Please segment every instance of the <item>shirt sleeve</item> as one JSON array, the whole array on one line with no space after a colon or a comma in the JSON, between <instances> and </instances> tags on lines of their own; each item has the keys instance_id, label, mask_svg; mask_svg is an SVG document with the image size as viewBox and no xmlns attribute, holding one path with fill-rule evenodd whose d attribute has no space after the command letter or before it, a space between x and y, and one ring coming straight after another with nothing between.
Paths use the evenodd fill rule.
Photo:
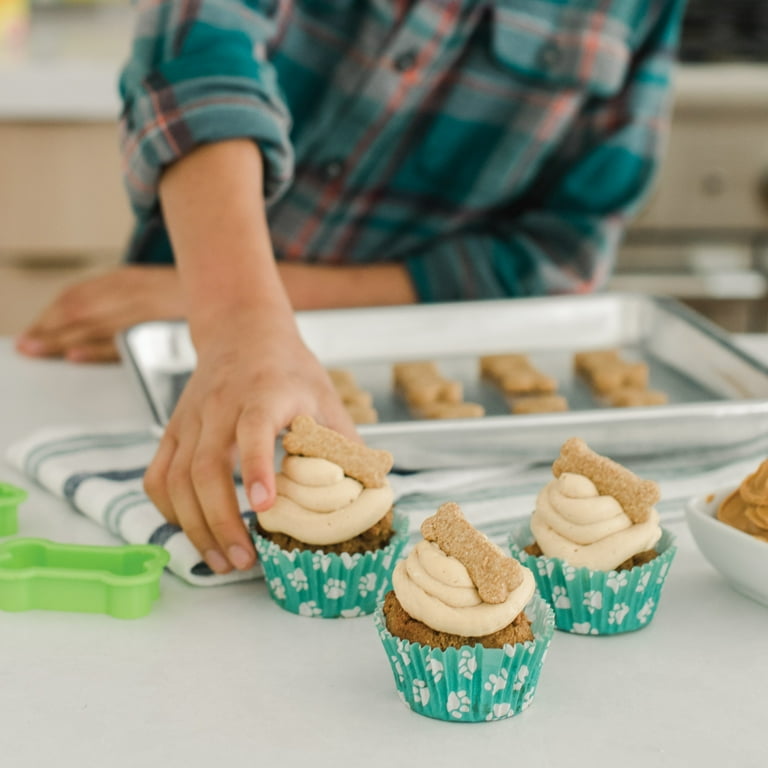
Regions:
<instances>
[{"instance_id":1,"label":"shirt sleeve","mask_svg":"<svg viewBox=\"0 0 768 768\"><path fill-rule=\"evenodd\" d=\"M157 186L162 169L201 144L233 138L252 138L258 145L265 160L265 195L271 200L278 196L290 182L293 170L293 154L289 138L290 116L279 92L275 71L265 57L265 49L274 33L274 3L267 0L152 0L140 2L131 56L121 75L119 88L124 103L121 124L125 182L136 213L146 215L157 207Z\"/></svg>"},{"instance_id":2,"label":"shirt sleeve","mask_svg":"<svg viewBox=\"0 0 768 768\"><path fill-rule=\"evenodd\" d=\"M616 252L628 220L644 199L659 165L667 131L671 99L671 83L684 0L666 0L639 40L624 83L615 97L588 99L565 140L548 160L527 199L498 212L485 225L435 242L404 258L419 299L425 302L513 297L592 291L605 283L614 264Z\"/></svg>"}]
</instances>

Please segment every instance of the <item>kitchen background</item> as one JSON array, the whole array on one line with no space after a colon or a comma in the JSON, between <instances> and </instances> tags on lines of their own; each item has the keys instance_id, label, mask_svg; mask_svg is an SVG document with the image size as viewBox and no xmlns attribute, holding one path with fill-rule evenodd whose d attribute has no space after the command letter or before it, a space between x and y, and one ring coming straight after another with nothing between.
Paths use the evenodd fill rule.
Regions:
<instances>
[{"instance_id":1,"label":"kitchen background","mask_svg":"<svg viewBox=\"0 0 768 768\"><path fill-rule=\"evenodd\" d=\"M0 334L16 334L62 286L118 262L129 229L130 215L121 186L115 115L119 108L114 80L129 43L132 13L125 0L75 2L0 0ZM682 41L672 130L665 163L654 190L627 238L610 288L677 295L730 330L768 331L768 2L764 0L690 0Z\"/></svg>"}]
</instances>

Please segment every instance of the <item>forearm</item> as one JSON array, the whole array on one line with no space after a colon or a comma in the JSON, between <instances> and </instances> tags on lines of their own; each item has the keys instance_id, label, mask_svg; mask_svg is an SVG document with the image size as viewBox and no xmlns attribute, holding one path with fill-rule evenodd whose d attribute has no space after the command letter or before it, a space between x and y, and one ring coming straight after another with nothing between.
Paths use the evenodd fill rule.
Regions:
<instances>
[{"instance_id":1,"label":"forearm","mask_svg":"<svg viewBox=\"0 0 768 768\"><path fill-rule=\"evenodd\" d=\"M417 302L417 296L406 267L400 263L363 264L355 265L325 265L280 262L278 266L279 272L294 308L298 310L406 304Z\"/></svg>"},{"instance_id":2,"label":"forearm","mask_svg":"<svg viewBox=\"0 0 768 768\"><path fill-rule=\"evenodd\" d=\"M275 265L268 232L262 188L263 170L261 156L255 145L250 140L233 140L202 146L169 168L161 178L160 193L164 213L176 257L191 330L197 345L219 332L223 323L241 314L257 315L267 321L276 315L282 319L292 311Z\"/></svg>"}]
</instances>

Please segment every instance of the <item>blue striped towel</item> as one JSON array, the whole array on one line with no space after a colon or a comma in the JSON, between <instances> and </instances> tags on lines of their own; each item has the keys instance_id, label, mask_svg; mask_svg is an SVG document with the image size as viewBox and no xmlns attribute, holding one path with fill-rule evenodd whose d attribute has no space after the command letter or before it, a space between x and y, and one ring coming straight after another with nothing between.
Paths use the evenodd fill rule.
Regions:
<instances>
[{"instance_id":1,"label":"blue striped towel","mask_svg":"<svg viewBox=\"0 0 768 768\"><path fill-rule=\"evenodd\" d=\"M178 526L168 523L143 492L142 477L157 448L157 437L147 430L122 430L114 428L84 432L82 427L44 429L11 446L7 453L8 462L56 496L65 500L81 513L104 527L117 538L132 544L155 544L165 547L170 555L169 570L191 584L210 586L255 578L262 575L259 565L250 571L218 575L210 571L191 542ZM238 489L243 517L246 522L253 517L241 489Z\"/></svg>"},{"instance_id":2,"label":"blue striped towel","mask_svg":"<svg viewBox=\"0 0 768 768\"><path fill-rule=\"evenodd\" d=\"M261 577L261 568L221 575L212 574L184 533L164 519L142 491L142 476L155 451L158 439L149 430L121 429L114 427L83 432L82 428L44 429L11 446L7 455L10 464L127 543L154 543L165 547L171 555L169 569L188 583L207 586ZM537 493L551 477L550 466L507 465L478 469L429 471L389 475L399 509L409 515L412 537L417 537L420 523L444 501L457 501L474 525L502 546L512 523L530 515ZM660 482L662 497L658 509L665 524L681 523L686 499L738 481L755 469L764 456L736 460L726 463L711 454L692 467L690 457L682 456L678 463L668 459L661 464L631 467L640 475ZM241 487L237 487L243 518L247 524L253 517Z\"/></svg>"}]
</instances>

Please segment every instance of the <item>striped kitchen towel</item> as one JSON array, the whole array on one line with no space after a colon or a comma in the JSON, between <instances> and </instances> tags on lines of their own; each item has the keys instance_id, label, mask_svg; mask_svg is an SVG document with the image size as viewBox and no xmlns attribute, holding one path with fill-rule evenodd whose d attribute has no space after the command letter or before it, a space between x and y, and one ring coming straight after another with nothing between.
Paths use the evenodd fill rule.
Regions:
<instances>
[{"instance_id":1,"label":"striped kitchen towel","mask_svg":"<svg viewBox=\"0 0 768 768\"><path fill-rule=\"evenodd\" d=\"M170 554L169 570L194 585L214 585L261 577L260 568L222 575L212 574L182 530L166 521L142 491L142 476L156 449L158 439L149 430L111 428L85 431L81 428L44 429L11 446L6 457L13 466L124 541L137 544L152 543L164 546ZM399 509L409 515L412 537L417 537L420 523L444 501L457 501L473 524L502 546L512 523L530 515L538 492L551 477L550 465L509 465L481 468L424 471L389 475ZM631 468L643 477L658 481L663 498L658 507L662 520L668 524L682 522L686 499L741 480L763 460L763 455L724 462L717 454L707 453L697 463L688 456L649 465L633 464ZM244 522L253 518L241 486L237 488Z\"/></svg>"},{"instance_id":2,"label":"striped kitchen towel","mask_svg":"<svg viewBox=\"0 0 768 768\"><path fill-rule=\"evenodd\" d=\"M156 544L164 547L170 553L169 570L191 584L210 586L251 579L261 576L260 565L246 572L233 571L222 575L214 574L202 560L198 552L180 528L167 522L147 497L142 488L142 477L157 448L157 438L149 430L116 428L85 431L81 428L46 428L11 446L6 454L9 463L56 496L65 500L80 512L104 527L119 539L132 544ZM253 517L241 489L237 489L243 517L246 522Z\"/></svg>"}]
</instances>

